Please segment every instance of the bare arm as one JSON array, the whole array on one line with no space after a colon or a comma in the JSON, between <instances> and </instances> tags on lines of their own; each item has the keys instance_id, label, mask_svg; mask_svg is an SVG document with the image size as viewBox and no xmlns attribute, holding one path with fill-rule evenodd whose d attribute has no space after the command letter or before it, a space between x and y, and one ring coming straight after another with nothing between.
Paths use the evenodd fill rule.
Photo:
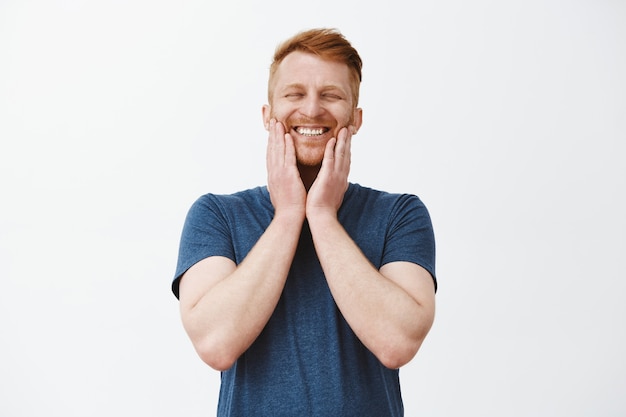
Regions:
<instances>
[{"instance_id":1,"label":"bare arm","mask_svg":"<svg viewBox=\"0 0 626 417\"><path fill-rule=\"evenodd\" d=\"M336 144L329 142L319 176L309 192L306 211L316 250L334 299L351 328L368 349L388 368L397 368L409 362L417 352L432 325L435 307L434 286L432 278L426 270L415 264L407 262L396 262L385 265L379 271L370 263L344 229L337 219L337 213L347 186L350 158L350 134L345 130L340 133Z\"/></svg>"},{"instance_id":2,"label":"bare arm","mask_svg":"<svg viewBox=\"0 0 626 417\"><path fill-rule=\"evenodd\" d=\"M378 271L367 259L338 222L328 219L316 219L310 223L316 250L333 296L341 312L352 329L367 348L388 368L398 368L409 362L415 355L431 327L434 317L435 304L433 280L428 272L418 265L407 262L396 262L385 265Z\"/></svg>"},{"instance_id":3,"label":"bare arm","mask_svg":"<svg viewBox=\"0 0 626 417\"><path fill-rule=\"evenodd\" d=\"M212 367L218 370L228 369L259 335L272 314L281 294L296 249L304 219L304 205L306 194L295 164L295 153L290 136L285 134L281 124L271 123L267 159L270 196L275 209L275 215L269 226L241 264L237 266L232 260L222 257L206 258L190 268L183 276L180 283L180 306L183 325L200 357Z\"/></svg>"}]
</instances>

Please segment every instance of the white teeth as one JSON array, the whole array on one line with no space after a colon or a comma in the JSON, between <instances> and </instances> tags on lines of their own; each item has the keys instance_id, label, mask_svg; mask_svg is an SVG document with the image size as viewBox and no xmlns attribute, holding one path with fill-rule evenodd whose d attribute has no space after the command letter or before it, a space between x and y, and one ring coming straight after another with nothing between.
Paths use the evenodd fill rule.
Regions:
<instances>
[{"instance_id":1,"label":"white teeth","mask_svg":"<svg viewBox=\"0 0 626 417\"><path fill-rule=\"evenodd\" d=\"M305 136L315 136L320 135L324 133L324 129L323 128L319 128L315 129L303 127L298 127L297 130L298 133Z\"/></svg>"}]
</instances>

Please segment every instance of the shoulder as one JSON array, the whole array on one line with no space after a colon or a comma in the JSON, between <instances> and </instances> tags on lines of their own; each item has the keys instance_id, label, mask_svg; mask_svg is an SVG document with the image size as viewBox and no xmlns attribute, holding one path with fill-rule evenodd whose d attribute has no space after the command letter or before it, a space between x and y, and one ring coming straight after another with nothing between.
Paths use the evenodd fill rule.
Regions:
<instances>
[{"instance_id":1,"label":"shoulder","mask_svg":"<svg viewBox=\"0 0 626 417\"><path fill-rule=\"evenodd\" d=\"M427 212L425 205L417 195L408 193L394 193L375 189L363 186L355 183L351 183L346 194L346 201L353 204L363 207L368 207L380 209L390 214L396 210L404 211L405 210L423 210Z\"/></svg>"},{"instance_id":2,"label":"shoulder","mask_svg":"<svg viewBox=\"0 0 626 417\"><path fill-rule=\"evenodd\" d=\"M197 198L192 205L191 211L224 210L229 210L236 209L240 207L261 206L271 206L271 202L269 198L269 194L265 185L237 192L230 194L223 194L207 193Z\"/></svg>"},{"instance_id":3,"label":"shoulder","mask_svg":"<svg viewBox=\"0 0 626 417\"><path fill-rule=\"evenodd\" d=\"M196 202L193 204L232 204L250 202L262 202L269 199L269 194L266 186L257 187L232 193L228 194L206 193L197 198Z\"/></svg>"}]
</instances>

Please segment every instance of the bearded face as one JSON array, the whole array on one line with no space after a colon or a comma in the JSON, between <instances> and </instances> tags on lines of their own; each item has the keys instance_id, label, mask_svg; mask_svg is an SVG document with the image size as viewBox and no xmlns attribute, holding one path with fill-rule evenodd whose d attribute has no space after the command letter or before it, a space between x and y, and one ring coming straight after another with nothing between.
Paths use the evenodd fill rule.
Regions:
<instances>
[{"instance_id":1,"label":"bearded face","mask_svg":"<svg viewBox=\"0 0 626 417\"><path fill-rule=\"evenodd\" d=\"M296 51L290 54L283 60L277 70L272 84L270 105L264 106L263 111L264 123L268 124L270 119L274 118L284 124L286 132L293 136L298 164L305 166L320 166L326 144L331 138L336 137L342 127L354 126L357 130L361 123L361 110L353 106L349 70L345 64L324 60L315 55Z\"/></svg>"}]
</instances>

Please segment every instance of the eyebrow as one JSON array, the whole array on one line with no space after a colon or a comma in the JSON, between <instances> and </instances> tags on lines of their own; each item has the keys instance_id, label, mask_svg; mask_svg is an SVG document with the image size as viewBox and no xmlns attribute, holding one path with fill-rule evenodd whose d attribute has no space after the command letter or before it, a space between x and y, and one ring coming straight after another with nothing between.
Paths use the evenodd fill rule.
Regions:
<instances>
[{"instance_id":1,"label":"eyebrow","mask_svg":"<svg viewBox=\"0 0 626 417\"><path fill-rule=\"evenodd\" d=\"M323 86L322 86L321 90L323 91L336 90L344 93L345 94L349 94L349 92L345 91L343 88L338 85L334 84L328 84ZM300 83L292 83L286 85L281 88L282 91L292 89L306 89L304 85Z\"/></svg>"},{"instance_id":2,"label":"eyebrow","mask_svg":"<svg viewBox=\"0 0 626 417\"><path fill-rule=\"evenodd\" d=\"M297 83L291 83L293 84L288 84L283 87L283 89L298 88L304 88L303 84Z\"/></svg>"}]
</instances>

